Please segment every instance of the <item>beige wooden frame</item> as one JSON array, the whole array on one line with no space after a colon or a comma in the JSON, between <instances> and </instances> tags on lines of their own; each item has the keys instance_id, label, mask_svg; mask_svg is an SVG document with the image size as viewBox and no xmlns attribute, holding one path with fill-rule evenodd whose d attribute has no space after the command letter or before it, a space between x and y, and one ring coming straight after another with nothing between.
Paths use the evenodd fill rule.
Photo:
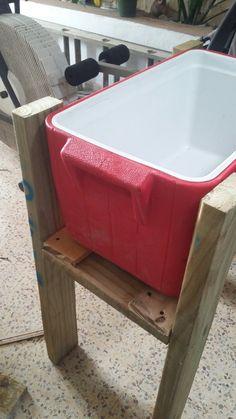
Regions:
<instances>
[{"instance_id":1,"label":"beige wooden frame","mask_svg":"<svg viewBox=\"0 0 236 419\"><path fill-rule=\"evenodd\" d=\"M50 168L50 163L44 125L45 118L48 114L62 105L58 99L48 97L16 109L13 113L14 126L19 150L32 238L38 282L45 339L49 357L56 364L78 343L76 317L74 281L77 281L168 345L168 349L153 419L177 419L181 417L201 356L213 319L221 291L235 251L236 227L236 174L232 175L219 185L202 200L180 296L178 300L159 294L106 260L91 254L78 264L81 248L61 232L63 225L60 214ZM61 234L62 245L61 249L54 249L50 236L55 234Z\"/></svg>"}]
</instances>

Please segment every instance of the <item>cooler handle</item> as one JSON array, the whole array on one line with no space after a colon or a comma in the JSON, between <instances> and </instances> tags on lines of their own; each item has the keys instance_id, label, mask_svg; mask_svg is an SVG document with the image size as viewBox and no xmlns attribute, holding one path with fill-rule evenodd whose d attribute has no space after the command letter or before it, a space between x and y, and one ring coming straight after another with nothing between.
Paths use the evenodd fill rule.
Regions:
<instances>
[{"instance_id":1,"label":"cooler handle","mask_svg":"<svg viewBox=\"0 0 236 419\"><path fill-rule=\"evenodd\" d=\"M109 183L123 188L127 190L131 193L134 213L136 220L137 216L144 225L147 220L147 214L149 202L151 194L153 181L154 177L152 169L148 167L113 153L88 142L74 138L69 138L61 151L61 158L65 166L72 177L75 181L75 169L78 169L99 177L101 179Z\"/></svg>"}]
</instances>

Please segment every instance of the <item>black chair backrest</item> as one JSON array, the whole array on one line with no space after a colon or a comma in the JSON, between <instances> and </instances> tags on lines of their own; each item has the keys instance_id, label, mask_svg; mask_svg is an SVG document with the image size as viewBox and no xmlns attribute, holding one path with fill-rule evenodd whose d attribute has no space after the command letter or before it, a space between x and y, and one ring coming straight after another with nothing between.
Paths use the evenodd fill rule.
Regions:
<instances>
[{"instance_id":1,"label":"black chair backrest","mask_svg":"<svg viewBox=\"0 0 236 419\"><path fill-rule=\"evenodd\" d=\"M16 13L20 13L20 0L0 0L0 14L11 13L11 9L9 5L10 3L14 3L15 14Z\"/></svg>"},{"instance_id":2,"label":"black chair backrest","mask_svg":"<svg viewBox=\"0 0 236 419\"><path fill-rule=\"evenodd\" d=\"M209 50L220 52L228 54L230 47L232 41L236 31L236 1L235 1L230 8L215 33L210 43L207 48Z\"/></svg>"}]
</instances>

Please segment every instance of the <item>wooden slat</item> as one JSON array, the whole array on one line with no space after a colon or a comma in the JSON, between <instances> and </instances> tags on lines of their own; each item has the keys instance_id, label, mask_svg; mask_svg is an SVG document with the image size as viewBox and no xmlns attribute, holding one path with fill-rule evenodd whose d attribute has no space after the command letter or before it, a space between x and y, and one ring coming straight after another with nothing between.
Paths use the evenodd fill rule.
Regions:
<instances>
[{"instance_id":1,"label":"wooden slat","mask_svg":"<svg viewBox=\"0 0 236 419\"><path fill-rule=\"evenodd\" d=\"M214 316L223 285L235 252L236 232L236 174L233 174L206 196L202 201L194 234L182 289L177 308L176 318L171 337L164 369L158 395L156 407L153 419L180 419L197 369Z\"/></svg>"},{"instance_id":2,"label":"wooden slat","mask_svg":"<svg viewBox=\"0 0 236 419\"><path fill-rule=\"evenodd\" d=\"M137 44L119 40L114 38L109 37L105 37L101 35L93 33L67 27L62 30L62 34L65 34L65 30L66 28L66 36L73 39L79 39L86 42L92 42L93 44L102 45L106 47L110 48L117 45L121 43L126 45L133 54L138 54L142 56L146 56L153 59L158 60L164 59L171 55L169 52L162 50L153 48L149 48L141 45L137 45Z\"/></svg>"},{"instance_id":3,"label":"wooden slat","mask_svg":"<svg viewBox=\"0 0 236 419\"><path fill-rule=\"evenodd\" d=\"M177 299L164 296L146 285L131 275L99 256L95 254L90 255L75 267L60 255L56 255L50 252L48 245L46 250L43 251L45 269L48 275L56 276L63 272L64 280L69 281L74 280L92 292L122 313L166 344L168 343L175 315L175 311L177 303Z\"/></svg>"},{"instance_id":4,"label":"wooden slat","mask_svg":"<svg viewBox=\"0 0 236 419\"><path fill-rule=\"evenodd\" d=\"M69 234L65 228L63 228L48 238L48 239L44 244L44 248L52 251L60 257L63 258L73 265L75 265L80 262L91 253L91 250L84 247L77 242L72 239Z\"/></svg>"},{"instance_id":5,"label":"wooden slat","mask_svg":"<svg viewBox=\"0 0 236 419\"><path fill-rule=\"evenodd\" d=\"M72 39L77 39L86 42L90 42L93 44L100 46L105 46L109 48L113 47L121 43L126 45L133 54L137 54L144 57L151 58L156 61L162 60L169 57L171 55L170 52L164 50L152 48L143 45L139 45L134 43L128 42L110 37L105 37L101 35L61 25L50 22L43 21L38 19L34 19L39 23L45 28L58 34L59 33L63 36L65 35Z\"/></svg>"},{"instance_id":6,"label":"wooden slat","mask_svg":"<svg viewBox=\"0 0 236 419\"><path fill-rule=\"evenodd\" d=\"M146 290L135 298L129 302L129 309L146 321L152 324L163 332L167 336L169 336L172 329L175 316L177 300L176 298L168 298L150 289L148 291Z\"/></svg>"},{"instance_id":7,"label":"wooden slat","mask_svg":"<svg viewBox=\"0 0 236 419\"><path fill-rule=\"evenodd\" d=\"M0 339L0 346L2 346L26 340L29 340L37 337L41 337L44 335L44 331L42 330L37 330L39 331L35 331L22 334L9 337L3 338Z\"/></svg>"},{"instance_id":8,"label":"wooden slat","mask_svg":"<svg viewBox=\"0 0 236 419\"><path fill-rule=\"evenodd\" d=\"M199 40L189 40L191 41L187 41L181 44L177 45L173 48L173 54L181 53L182 52L192 49L201 49L203 45L203 42Z\"/></svg>"},{"instance_id":9,"label":"wooden slat","mask_svg":"<svg viewBox=\"0 0 236 419\"><path fill-rule=\"evenodd\" d=\"M15 380L7 376L0 373L0 415L1 419L10 419L12 411L18 401L26 390L26 387Z\"/></svg>"}]
</instances>

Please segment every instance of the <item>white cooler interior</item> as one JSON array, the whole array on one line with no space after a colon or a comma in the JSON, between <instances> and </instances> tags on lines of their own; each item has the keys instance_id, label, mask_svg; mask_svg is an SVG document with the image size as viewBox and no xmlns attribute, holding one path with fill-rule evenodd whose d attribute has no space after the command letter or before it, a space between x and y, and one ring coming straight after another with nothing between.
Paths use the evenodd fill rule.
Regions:
<instances>
[{"instance_id":1,"label":"white cooler interior","mask_svg":"<svg viewBox=\"0 0 236 419\"><path fill-rule=\"evenodd\" d=\"M123 156L161 170L176 177L192 181L205 181L215 177L236 158L236 136L235 132L236 120L236 59L234 58L204 51L190 51L165 62L95 95L59 113L52 118L53 125L65 131Z\"/></svg>"}]
</instances>

